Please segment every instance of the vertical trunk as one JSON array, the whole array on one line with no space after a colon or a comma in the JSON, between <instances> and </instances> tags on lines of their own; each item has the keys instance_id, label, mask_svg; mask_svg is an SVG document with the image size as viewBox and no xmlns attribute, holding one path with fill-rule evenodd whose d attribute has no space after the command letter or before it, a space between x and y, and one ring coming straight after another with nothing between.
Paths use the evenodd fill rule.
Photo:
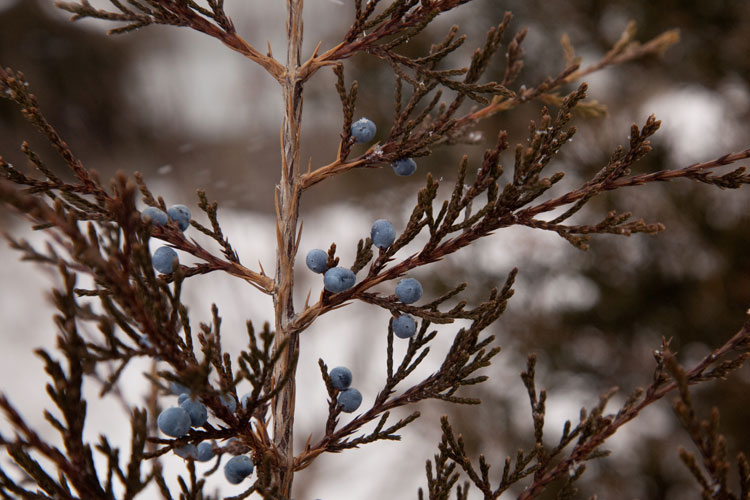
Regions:
<instances>
[{"instance_id":1,"label":"vertical trunk","mask_svg":"<svg viewBox=\"0 0 750 500\"><path fill-rule=\"evenodd\" d=\"M277 190L277 252L276 291L274 296L276 337L274 347L278 350L283 342L287 342L283 355L274 369L274 379L277 383L288 369L295 370L294 365L299 346L298 333L291 330L290 326L295 316L293 300L293 265L295 253L298 217L300 124L302 109L302 84L297 81L297 69L300 64L300 55L302 39L302 12L303 0L287 0L287 74L283 82L284 112L281 141L282 165L282 174ZM295 406L295 381L293 373L291 378L272 402L273 425L274 431L273 440L281 460L278 470L277 483L286 499L290 496L293 476L292 464L294 455L293 444L293 429Z\"/></svg>"}]
</instances>

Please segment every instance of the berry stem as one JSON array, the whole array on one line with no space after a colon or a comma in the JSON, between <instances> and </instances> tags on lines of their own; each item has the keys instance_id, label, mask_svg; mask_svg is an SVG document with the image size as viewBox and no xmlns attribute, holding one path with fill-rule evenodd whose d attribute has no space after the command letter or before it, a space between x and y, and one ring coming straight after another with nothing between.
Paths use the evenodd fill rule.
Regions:
<instances>
[{"instance_id":1,"label":"berry stem","mask_svg":"<svg viewBox=\"0 0 750 500\"><path fill-rule=\"evenodd\" d=\"M289 370L293 370L299 347L298 333L291 327L295 321L293 297L293 265L297 247L299 202L301 192L299 168L300 125L302 110L302 92L303 86L298 74L302 40L302 12L303 0L287 0L287 50L286 73L281 82L284 96L284 114L281 133L282 171L280 182L276 189L277 245L277 259L276 284L274 292L275 324L276 333L274 343L274 350L284 349L283 355L274 367L274 384L278 383ZM281 461L276 470L276 483L285 497L290 497L293 475L293 429L295 406L295 377L293 371L286 384L272 401L271 409L273 417L273 441Z\"/></svg>"}]
</instances>

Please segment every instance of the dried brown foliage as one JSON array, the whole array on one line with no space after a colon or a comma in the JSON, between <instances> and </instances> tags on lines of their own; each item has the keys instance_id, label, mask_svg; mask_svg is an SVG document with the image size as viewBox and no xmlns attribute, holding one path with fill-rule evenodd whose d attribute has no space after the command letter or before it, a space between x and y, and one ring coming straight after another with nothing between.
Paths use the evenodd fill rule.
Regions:
<instances>
[{"instance_id":1,"label":"dried brown foliage","mask_svg":"<svg viewBox=\"0 0 750 500\"><path fill-rule=\"evenodd\" d=\"M481 372L501 350L487 331L502 314L512 294L516 270L480 304L445 305L461 295L466 283L419 306L402 304L398 299L372 290L515 224L553 232L584 251L595 234L659 233L664 226L612 211L587 224L568 221L594 198L611 190L682 179L735 189L750 182L743 166L724 174L716 170L750 157L750 149L679 169L633 174L632 166L652 149L648 143L660 126L654 117L631 129L627 146L618 148L599 172L576 189L561 193L556 186L565 173L553 170L556 157L577 131L570 123L576 109L586 116L602 114L603 106L586 100L587 85L580 78L609 66L664 52L678 37L673 31L640 44L632 24L600 62L582 69L569 39L562 38L562 69L541 82L519 84L525 29L512 36L510 13L488 32L466 67L446 68L443 61L467 40L456 26L420 57L406 56L400 49L439 16L469 0L354 0L354 21L337 45L301 59L302 0L287 0L287 61L260 52L238 35L220 0L110 0L111 9L94 8L87 0L56 2L76 19L95 18L118 23L109 33L119 34L153 24L184 26L212 36L266 70L279 82L285 100L279 183L276 190L277 260L273 276L243 264L221 228L217 204L198 191L198 205L206 214L210 228L191 220L192 227L216 241L215 248L205 248L171 224L161 227L141 220L135 199L165 210L164 200L153 195L140 174L120 174L107 185L82 163L44 117L22 73L0 68L0 95L17 103L25 117L39 129L74 175L72 182L57 177L26 142L22 148L34 175L1 159L0 199L49 235L51 243L42 249L8 235L9 243L27 259L57 267L65 285L54 293L59 330L56 351L39 350L51 380L47 391L59 412L44 415L65 440L64 451L42 440L4 396L0 406L16 432L0 441L25 476L0 471L0 495L4 498L113 499L116 482L122 498L134 498L153 481L165 498L210 498L190 459L179 492L170 492L156 458L186 444L215 439L219 462L223 455L250 453L258 471L244 493L236 497L289 498L293 476L326 453L343 451L381 440L398 440L400 431L419 417L418 411L394 422L389 411L430 398L463 405L481 402L461 395L461 387L486 381ZM697 446L699 458L684 449L680 455L698 481L704 498L749 498L750 468L744 455L738 456L742 493L730 494L727 480L729 467L715 409L709 421L699 421L690 399L689 385L722 378L747 360L748 321L738 333L692 369L680 367L666 340L655 354L656 364L649 387L635 390L615 414L605 413L611 390L591 410L582 409L578 423L567 423L557 446L549 447L543 440L546 393L535 385L535 357L531 355L522 379L528 393L534 426L534 446L505 461L500 479L490 475L490 464L481 456L473 461L446 417L437 455L427 465L427 486L418 497L435 499L466 498L471 484L487 499L498 498L516 483L525 486L519 498L530 499L553 486L560 499L572 496L587 461L605 455L602 444L644 408L676 390L681 397L674 408ZM513 166L503 166L500 156L511 147L507 133L501 130L480 161L466 157L458 164L451 196L440 201L437 180L428 174L403 231L388 249L374 249L370 238L359 242L352 270L361 274L353 288L340 293L326 292L295 310L293 268L300 241L299 201L307 188L355 168L379 168L401 158L427 156L437 149L473 139L471 133L480 120L531 102L544 103L538 120L530 123L528 136L515 145ZM301 336L319 317L356 300L422 320L402 359L394 359L394 332L389 325L384 383L371 405L344 424L326 363L320 360L320 371L329 395L329 413L319 435L300 450L293 450L295 375ZM94 445L83 438L86 404L80 386L100 362L116 366L102 387L102 395L114 390L125 367L136 356L160 361L151 377L154 392L148 408L132 410L132 447L126 463L105 437ZM219 271L235 276L274 299L275 323L256 331L248 320L246 350L232 353L222 351L219 308L213 305L210 321L194 328L179 297L192 276ZM380 142L354 158L350 129L357 101L357 82L346 85L343 62L356 53L367 53L386 63L396 79L393 120ZM300 169L302 87L318 70L331 66L342 105L342 134L333 163ZM215 418L179 439L162 439L155 432L157 397L169 382L182 384L211 411ZM436 333L432 324L452 324L456 319L470 320L470 326L454 330L451 347L437 370L417 383L403 381L427 358ZM202 264L177 267L171 275L155 274L147 244L152 237L197 258ZM506 51L502 81L483 81L483 75ZM395 253L425 234L425 245L401 259ZM78 331L83 324L95 324L98 338L87 341ZM253 389L241 405L235 387L245 380ZM93 454L107 456L108 471L95 471ZM329 267L339 264L335 243L329 249ZM77 287L79 274L91 278L92 288ZM51 461L54 471L44 469L35 456ZM376 426L366 433L363 426L375 420Z\"/></svg>"}]
</instances>

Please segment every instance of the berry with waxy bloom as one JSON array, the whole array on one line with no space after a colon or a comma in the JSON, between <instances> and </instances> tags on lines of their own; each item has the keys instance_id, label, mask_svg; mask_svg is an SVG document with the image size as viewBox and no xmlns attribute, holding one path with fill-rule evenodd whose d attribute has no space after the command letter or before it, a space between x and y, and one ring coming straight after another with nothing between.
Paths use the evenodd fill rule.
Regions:
<instances>
[{"instance_id":1,"label":"berry with waxy bloom","mask_svg":"<svg viewBox=\"0 0 750 500\"><path fill-rule=\"evenodd\" d=\"M347 290L353 287L356 281L356 276L350 269L339 267L335 267L326 271L324 275L324 288L328 291L334 293L339 293Z\"/></svg>"},{"instance_id":2,"label":"berry with waxy bloom","mask_svg":"<svg viewBox=\"0 0 750 500\"><path fill-rule=\"evenodd\" d=\"M328 268L327 261L328 263L328 253L321 249L313 249L307 254L306 259L306 264L309 269L316 273L324 273Z\"/></svg>"},{"instance_id":3,"label":"berry with waxy bloom","mask_svg":"<svg viewBox=\"0 0 750 500\"><path fill-rule=\"evenodd\" d=\"M179 263L179 259L175 250L170 247L162 246L155 251L152 257L152 263L154 268L161 273L166 274L171 274L173 271L173 264L178 267Z\"/></svg>"},{"instance_id":4,"label":"berry with waxy bloom","mask_svg":"<svg viewBox=\"0 0 750 500\"><path fill-rule=\"evenodd\" d=\"M351 133L355 140L355 141L360 143L372 141L376 133L376 125L370 120L364 117L351 124Z\"/></svg>"},{"instance_id":5,"label":"berry with waxy bloom","mask_svg":"<svg viewBox=\"0 0 750 500\"><path fill-rule=\"evenodd\" d=\"M396 239L396 233L393 225L390 221L383 219L379 219L372 225L371 232L371 240L376 247L383 249L390 247Z\"/></svg>"},{"instance_id":6,"label":"berry with waxy bloom","mask_svg":"<svg viewBox=\"0 0 750 500\"><path fill-rule=\"evenodd\" d=\"M191 212L187 206L179 204L168 207L167 214L169 218L177 223L181 231L184 231L190 226Z\"/></svg>"},{"instance_id":7,"label":"berry with waxy bloom","mask_svg":"<svg viewBox=\"0 0 750 500\"><path fill-rule=\"evenodd\" d=\"M353 377L351 372L347 367L340 366L332 369L329 375L332 384L334 388L340 391L346 390L350 385L352 381Z\"/></svg>"},{"instance_id":8,"label":"berry with waxy bloom","mask_svg":"<svg viewBox=\"0 0 750 500\"><path fill-rule=\"evenodd\" d=\"M239 455L231 458L224 466L224 473L227 480L232 484L239 484L247 477L252 474L254 467L253 463L250 457L246 455Z\"/></svg>"},{"instance_id":9,"label":"berry with waxy bloom","mask_svg":"<svg viewBox=\"0 0 750 500\"><path fill-rule=\"evenodd\" d=\"M198 451L197 447L193 444L188 444L181 447L172 449L174 453L184 459L192 458L194 460L198 458Z\"/></svg>"},{"instance_id":10,"label":"berry with waxy bloom","mask_svg":"<svg viewBox=\"0 0 750 500\"><path fill-rule=\"evenodd\" d=\"M422 295L422 287L419 281L413 278L407 278L400 281L396 286L395 293L399 300L405 304L410 304L419 300Z\"/></svg>"},{"instance_id":11,"label":"berry with waxy bloom","mask_svg":"<svg viewBox=\"0 0 750 500\"><path fill-rule=\"evenodd\" d=\"M234 412L235 411L237 407L237 403L233 397L228 394L224 394L220 396L220 399L222 403L230 412Z\"/></svg>"},{"instance_id":12,"label":"berry with waxy bloom","mask_svg":"<svg viewBox=\"0 0 750 500\"><path fill-rule=\"evenodd\" d=\"M409 176L415 173L417 166L416 162L411 158L400 158L392 163L392 167L395 173L400 176Z\"/></svg>"},{"instance_id":13,"label":"berry with waxy bloom","mask_svg":"<svg viewBox=\"0 0 750 500\"><path fill-rule=\"evenodd\" d=\"M416 331L416 321L410 315L402 314L394 319L393 317L392 326L394 334L398 337L403 339L412 337Z\"/></svg>"},{"instance_id":14,"label":"berry with waxy bloom","mask_svg":"<svg viewBox=\"0 0 750 500\"><path fill-rule=\"evenodd\" d=\"M182 437L187 434L191 426L191 419L188 413L181 407L171 407L161 412L161 413L157 419L157 424L160 430L166 435L177 438Z\"/></svg>"},{"instance_id":15,"label":"berry with waxy bloom","mask_svg":"<svg viewBox=\"0 0 750 500\"><path fill-rule=\"evenodd\" d=\"M141 218L144 222L151 221L154 226L165 226L168 222L168 216L165 212L158 208L153 206L149 206L141 212Z\"/></svg>"},{"instance_id":16,"label":"berry with waxy bloom","mask_svg":"<svg viewBox=\"0 0 750 500\"><path fill-rule=\"evenodd\" d=\"M348 388L339 394L337 401L343 412L351 413L357 410L362 402L362 397L361 392L354 388Z\"/></svg>"},{"instance_id":17,"label":"berry with waxy bloom","mask_svg":"<svg viewBox=\"0 0 750 500\"><path fill-rule=\"evenodd\" d=\"M200 443L197 447L197 460L201 462L205 462L211 460L215 455L213 448L213 443L206 441Z\"/></svg>"},{"instance_id":18,"label":"berry with waxy bloom","mask_svg":"<svg viewBox=\"0 0 750 500\"><path fill-rule=\"evenodd\" d=\"M187 398L180 405L181 408L187 412L190 417L192 427L198 427L203 425L207 421L208 417L207 409L205 405L198 401Z\"/></svg>"}]
</instances>

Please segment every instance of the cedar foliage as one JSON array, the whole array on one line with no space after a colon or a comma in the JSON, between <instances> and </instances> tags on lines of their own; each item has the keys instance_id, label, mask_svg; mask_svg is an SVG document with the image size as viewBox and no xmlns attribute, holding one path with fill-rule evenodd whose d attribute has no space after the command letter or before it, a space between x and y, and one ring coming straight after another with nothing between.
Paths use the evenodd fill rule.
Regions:
<instances>
[{"instance_id":1,"label":"cedar foliage","mask_svg":"<svg viewBox=\"0 0 750 500\"><path fill-rule=\"evenodd\" d=\"M0 494L3 498L84 499L137 498L152 482L165 498L216 498L206 491L192 459L186 460L187 476L178 478L180 491L170 491L157 458L187 444L213 439L218 457L208 475L216 473L225 456L249 453L257 469L245 492L233 498L289 499L294 475L324 455L382 440L398 440L400 431L420 417L417 411L395 421L390 410L432 399L458 404L481 403L462 394L461 387L486 382L482 372L501 351L489 329L500 318L513 294L515 269L499 289L488 290L485 302L471 306L462 300L448 307L468 286L463 283L417 307L372 290L381 283L393 282L414 269L434 263L499 230L516 225L553 232L583 251L597 234L659 233L664 225L613 211L585 224L570 222L592 199L608 191L682 179L735 190L750 182L744 167L719 170L750 157L749 149L678 169L632 174L632 166L652 149L649 142L661 124L654 116L631 128L626 146L618 148L599 172L572 191L555 189L565 172L553 171L556 157L577 131L570 123L575 112L584 117L603 114L604 106L588 100L584 76L612 65L662 53L678 40L674 31L640 43L632 23L600 61L583 68L568 37L561 39L562 70L539 82L518 83L524 63L524 29L510 35L512 16L508 13L488 33L465 67L446 67L446 58L467 41L454 26L422 56L404 56L403 45L423 32L436 17L471 0L353 0L353 23L335 47L320 48L302 60L302 0L287 0L287 61L260 51L238 34L221 0L110 0L110 8L96 8L86 0L56 2L56 6L73 14L72 19L95 18L116 23L110 34L122 34L154 24L186 27L215 38L267 71L279 84L285 99L279 183L276 188L277 260L273 276L243 263L221 227L218 205L199 190L196 196L210 225L191 220L192 227L216 242L210 249L183 234L174 223L159 227L141 219L136 200L166 210L163 199L151 192L140 173L121 173L108 183L83 164L43 114L22 73L0 68L0 96L11 100L48 141L75 178L64 182L26 142L21 149L34 173L27 173L1 158L0 200L49 234L50 244L40 248L7 234L7 240L24 258L57 268L64 284L53 292L59 333L56 347L38 350L50 379L46 392L59 411L45 413L46 420L63 436L64 450L44 441L6 397L0 397L0 407L16 432L0 441L23 474L0 469ZM498 477L483 456L471 457L447 417L441 420L442 438L435 457L426 464L426 486L417 490L419 499L467 498L472 488L486 499L497 499L516 484L523 488L518 498L531 499L548 490L570 499L588 461L608 454L601 445L646 407L674 392L679 396L674 408L699 453L681 449L680 457L696 479L704 498L750 498L750 467L744 454L737 457L740 492L731 492L730 468L716 408L702 421L690 398L690 385L723 378L746 362L750 340L750 314L737 333L692 368L680 366L666 338L654 353L655 366L649 387L632 390L624 405L611 414L605 409L615 390L604 393L595 407L581 410L578 422L567 422L556 446L544 444L546 392L535 385L536 356L531 354L521 380L528 392L535 444L506 459ZM340 293L326 292L295 310L293 268L302 233L298 201L310 187L353 169L382 168L403 157L423 157L455 144L476 141L475 128L481 120L534 101L545 105L516 147L502 129L480 160L464 157L457 166L451 196L439 199L439 182L428 173L403 230L389 248L375 250L369 238L359 241L353 263L340 263L332 242L328 266L347 265L359 275L355 287ZM388 325L385 379L372 404L344 423L325 361L318 362L329 397L329 412L321 434L299 450L293 450L294 410L299 337L321 316L357 300L421 321L402 358L395 360L393 329ZM190 277L223 271L273 298L276 322L257 328L247 320L247 348L237 353L222 350L220 308L212 306L210 322L192 325L180 296ZM146 408L133 409L131 451L126 457L103 436L97 444L83 438L87 404L82 395L82 383L102 363L113 366L100 395L114 391L125 368L135 357L153 358L152 393ZM380 141L355 157L350 129L357 102L357 83L345 81L346 59L361 52L381 60L394 77L393 119ZM334 161L326 165L300 167L302 88L319 71L333 70L342 109L342 132ZM171 383L181 383L213 413L213 419L179 439L162 439L155 428L157 401ZM428 356L437 324L450 324L459 319L470 321L469 327L454 329L451 347L437 370L417 383L404 381ZM153 272L149 240L156 239L197 258L201 264L177 266L169 276ZM483 81L486 69L504 59L501 81ZM240 405L236 387L245 381L253 388ZM107 471L94 468L95 453L107 457ZM81 327L94 324L98 338L83 338ZM502 153L513 150L513 166L501 163ZM90 278L91 288L78 287L79 276ZM413 241L422 234L427 240L416 249ZM409 247L408 256L396 257L397 251ZM40 465L41 456L53 469Z\"/></svg>"}]
</instances>

